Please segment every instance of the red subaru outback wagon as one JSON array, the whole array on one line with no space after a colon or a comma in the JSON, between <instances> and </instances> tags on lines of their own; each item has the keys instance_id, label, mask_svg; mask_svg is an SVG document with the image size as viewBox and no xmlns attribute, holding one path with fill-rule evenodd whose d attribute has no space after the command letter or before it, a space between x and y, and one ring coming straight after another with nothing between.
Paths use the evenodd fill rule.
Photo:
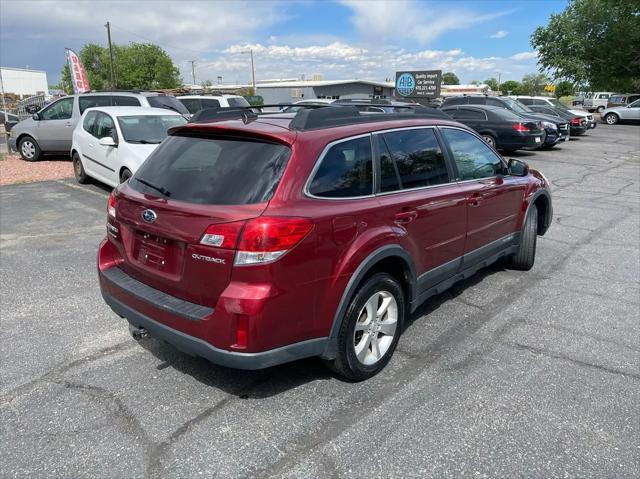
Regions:
<instances>
[{"instance_id":1,"label":"red subaru outback wagon","mask_svg":"<svg viewBox=\"0 0 640 479\"><path fill-rule=\"evenodd\" d=\"M98 258L99 278L103 297L114 312L127 319L135 338L150 334L187 353L233 368L259 369L306 357L320 356L337 372L353 381L372 377L390 361L406 319L424 300L503 257L516 269L529 270L534 262L537 235L544 235L552 220L552 202L546 177L517 160L506 161L470 129L441 117L442 113L428 109L397 113L366 114L347 106L258 115L245 111L213 112L209 119L170 129L170 134L129 181L116 188L108 200L107 236L100 246Z\"/></svg>"}]
</instances>

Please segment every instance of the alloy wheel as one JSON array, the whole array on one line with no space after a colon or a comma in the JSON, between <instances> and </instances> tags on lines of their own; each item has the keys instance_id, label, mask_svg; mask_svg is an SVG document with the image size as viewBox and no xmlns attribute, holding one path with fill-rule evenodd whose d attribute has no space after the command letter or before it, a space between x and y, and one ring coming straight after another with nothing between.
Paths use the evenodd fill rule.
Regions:
<instances>
[{"instance_id":1,"label":"alloy wheel","mask_svg":"<svg viewBox=\"0 0 640 479\"><path fill-rule=\"evenodd\" d=\"M356 356L359 362L366 365L372 365L376 363L387 353L393 342L396 333L398 322L398 307L395 297L387 291L380 291L373 294L368 300L360 312L355 326L353 342Z\"/></svg>"},{"instance_id":2,"label":"alloy wheel","mask_svg":"<svg viewBox=\"0 0 640 479\"><path fill-rule=\"evenodd\" d=\"M483 140L484 139L486 143L495 148L495 141L492 136L486 135L488 136L483 136Z\"/></svg>"}]
</instances>

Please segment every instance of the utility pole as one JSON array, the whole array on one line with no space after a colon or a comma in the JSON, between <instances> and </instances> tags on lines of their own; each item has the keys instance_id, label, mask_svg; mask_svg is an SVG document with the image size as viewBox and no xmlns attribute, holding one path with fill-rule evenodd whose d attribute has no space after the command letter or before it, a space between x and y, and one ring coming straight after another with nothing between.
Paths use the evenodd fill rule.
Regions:
<instances>
[{"instance_id":1,"label":"utility pole","mask_svg":"<svg viewBox=\"0 0 640 479\"><path fill-rule=\"evenodd\" d=\"M114 67L113 52L111 38L110 25L109 21L104 25L107 30L108 40L110 59L111 81L111 86L112 90L116 88L115 74Z\"/></svg>"},{"instance_id":2,"label":"utility pole","mask_svg":"<svg viewBox=\"0 0 640 479\"><path fill-rule=\"evenodd\" d=\"M196 84L195 71L195 60L190 60L190 62L192 66L192 78L194 86Z\"/></svg>"},{"instance_id":3,"label":"utility pole","mask_svg":"<svg viewBox=\"0 0 640 479\"><path fill-rule=\"evenodd\" d=\"M2 106L4 117L4 122L5 134L7 138L5 138L5 140L7 144L7 151L11 154L11 150L9 146L8 139L8 135L6 132L6 127L8 120L7 110L6 107L4 90L2 76L2 72L0 68L0 93L2 96Z\"/></svg>"},{"instance_id":4,"label":"utility pole","mask_svg":"<svg viewBox=\"0 0 640 479\"><path fill-rule=\"evenodd\" d=\"M500 93L501 77L501 72L499 72L498 77L498 90Z\"/></svg>"},{"instance_id":5,"label":"utility pole","mask_svg":"<svg viewBox=\"0 0 640 479\"><path fill-rule=\"evenodd\" d=\"M253 95L257 95L256 89L255 70L253 53L253 49L250 49L247 51L240 52L244 54L248 53L250 54L252 73L252 79Z\"/></svg>"}]
</instances>

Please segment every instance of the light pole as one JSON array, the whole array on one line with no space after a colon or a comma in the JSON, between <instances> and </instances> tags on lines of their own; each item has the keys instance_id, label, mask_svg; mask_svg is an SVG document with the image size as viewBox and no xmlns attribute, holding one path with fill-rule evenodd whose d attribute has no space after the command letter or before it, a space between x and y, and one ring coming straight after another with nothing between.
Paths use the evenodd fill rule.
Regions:
<instances>
[{"instance_id":1,"label":"light pole","mask_svg":"<svg viewBox=\"0 0 640 479\"><path fill-rule=\"evenodd\" d=\"M241 52L243 54L249 53L250 54L252 73L252 77L253 95L257 95L256 89L255 70L253 53L253 49L249 49Z\"/></svg>"}]
</instances>

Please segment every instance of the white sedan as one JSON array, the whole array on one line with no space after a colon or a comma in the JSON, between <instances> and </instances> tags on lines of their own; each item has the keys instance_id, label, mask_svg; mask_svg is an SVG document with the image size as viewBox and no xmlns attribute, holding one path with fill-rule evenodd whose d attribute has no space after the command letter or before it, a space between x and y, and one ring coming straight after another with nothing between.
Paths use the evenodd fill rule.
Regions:
<instances>
[{"instance_id":1,"label":"white sedan","mask_svg":"<svg viewBox=\"0 0 640 479\"><path fill-rule=\"evenodd\" d=\"M114 187L128 179L167 135L167 130L172 127L185 124L187 120L180 114L166 109L134 107L97 107L85 110L81 119L73 132L72 147L71 153L76 180L80 183L87 183L92 178Z\"/></svg>"}]
</instances>

